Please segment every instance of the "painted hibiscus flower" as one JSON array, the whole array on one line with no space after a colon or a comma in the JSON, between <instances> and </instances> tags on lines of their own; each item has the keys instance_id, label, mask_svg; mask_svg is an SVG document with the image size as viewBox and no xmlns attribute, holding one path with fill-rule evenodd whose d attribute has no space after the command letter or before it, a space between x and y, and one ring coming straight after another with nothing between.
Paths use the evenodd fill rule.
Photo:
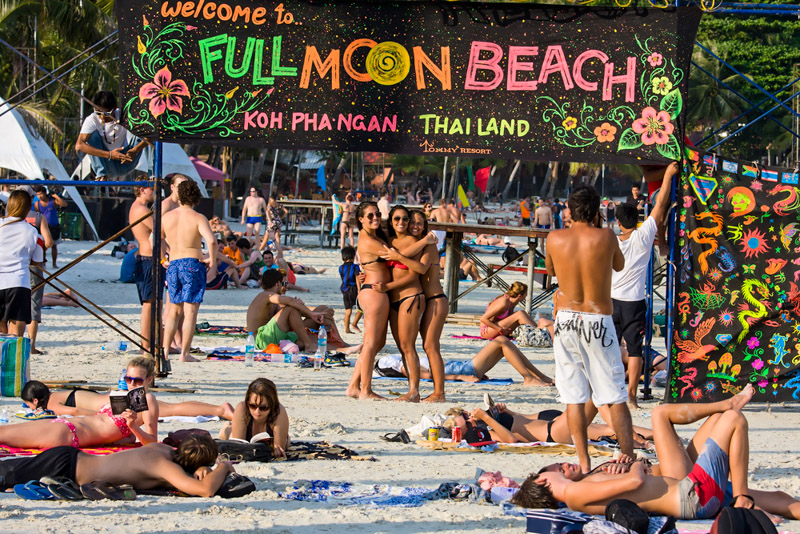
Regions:
<instances>
[{"instance_id":1,"label":"painted hibiscus flower","mask_svg":"<svg viewBox=\"0 0 800 534\"><path fill-rule=\"evenodd\" d=\"M140 102L150 99L149 109L155 119L168 109L182 114L183 100L181 97L190 97L189 91L186 83L181 79L172 80L172 75L168 67L164 67L156 73L153 83L146 83L140 89L139 94Z\"/></svg>"},{"instance_id":2,"label":"painted hibiscus flower","mask_svg":"<svg viewBox=\"0 0 800 534\"><path fill-rule=\"evenodd\" d=\"M594 129L594 133L598 141L602 143L606 142L610 142L614 140L617 130L616 126L611 125L605 121L604 123Z\"/></svg>"},{"instance_id":3,"label":"painted hibiscus flower","mask_svg":"<svg viewBox=\"0 0 800 534\"><path fill-rule=\"evenodd\" d=\"M567 130L571 130L574 129L577 125L577 118L567 116L562 122L562 126Z\"/></svg>"},{"instance_id":4,"label":"painted hibiscus flower","mask_svg":"<svg viewBox=\"0 0 800 534\"><path fill-rule=\"evenodd\" d=\"M655 67L660 66L663 62L663 56L658 53L654 52L649 55L647 59L647 60L649 64L653 67Z\"/></svg>"},{"instance_id":5,"label":"painted hibiscus flower","mask_svg":"<svg viewBox=\"0 0 800 534\"><path fill-rule=\"evenodd\" d=\"M752 365L753 369L757 371L762 369L764 367L764 363L762 359L757 359L752 361Z\"/></svg>"},{"instance_id":6,"label":"painted hibiscus flower","mask_svg":"<svg viewBox=\"0 0 800 534\"><path fill-rule=\"evenodd\" d=\"M655 94L666 95L672 90L673 86L672 82L666 77L655 77L652 81L652 89Z\"/></svg>"},{"instance_id":7,"label":"painted hibiscus flower","mask_svg":"<svg viewBox=\"0 0 800 534\"><path fill-rule=\"evenodd\" d=\"M642 142L646 145L651 145L655 144L662 145L667 143L674 130L674 126L671 122L669 114L665 111L657 111L652 107L647 107L642 112L641 118L635 120L632 125L634 132L642 135Z\"/></svg>"},{"instance_id":8,"label":"painted hibiscus flower","mask_svg":"<svg viewBox=\"0 0 800 534\"><path fill-rule=\"evenodd\" d=\"M758 347L760 343L758 338L754 336L755 337L751 337L747 342L747 345L750 350L752 350Z\"/></svg>"}]
</instances>

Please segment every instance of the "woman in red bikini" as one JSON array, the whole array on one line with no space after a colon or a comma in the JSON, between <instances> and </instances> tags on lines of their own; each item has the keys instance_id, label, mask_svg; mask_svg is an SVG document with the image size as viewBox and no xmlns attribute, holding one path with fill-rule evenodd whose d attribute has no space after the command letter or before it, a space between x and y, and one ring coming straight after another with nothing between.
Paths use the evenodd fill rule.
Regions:
<instances>
[{"instance_id":1,"label":"woman in red bikini","mask_svg":"<svg viewBox=\"0 0 800 534\"><path fill-rule=\"evenodd\" d=\"M138 413L128 410L119 415L112 415L110 405L106 404L94 415L33 421L0 427L0 444L22 448L49 448L58 446L87 447L123 442L127 443L138 441L144 444L157 442L158 403L153 393L146 393L149 410ZM142 387L147 388L154 378L154 364L152 360L144 357L138 357L131 360L128 365L125 378L129 388Z\"/></svg>"},{"instance_id":2,"label":"woman in red bikini","mask_svg":"<svg viewBox=\"0 0 800 534\"><path fill-rule=\"evenodd\" d=\"M519 304L527 293L527 285L520 282L514 282L506 293L496 298L488 305L484 314L480 320L480 336L485 339L493 339L499 335L508 336L521 324L536 325L533 319L523 310L514 311L515 307Z\"/></svg>"}]
</instances>

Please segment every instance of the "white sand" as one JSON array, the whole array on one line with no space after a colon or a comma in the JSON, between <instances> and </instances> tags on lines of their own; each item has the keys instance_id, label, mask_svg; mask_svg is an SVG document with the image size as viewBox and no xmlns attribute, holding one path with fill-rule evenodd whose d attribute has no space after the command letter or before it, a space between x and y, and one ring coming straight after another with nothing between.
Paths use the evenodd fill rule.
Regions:
<instances>
[{"instance_id":1,"label":"white sand","mask_svg":"<svg viewBox=\"0 0 800 534\"><path fill-rule=\"evenodd\" d=\"M465 384L447 384L448 404L436 405L356 401L343 396L351 368L335 368L317 372L282 363L257 363L253 369L239 363L210 362L173 364L173 374L159 384L197 389L194 395L158 395L169 402L194 399L215 403L242 401L247 384L258 375L274 380L291 419L291 436L304 440L325 439L351 448L365 456L376 456L377 462L337 461L307 461L290 463L240 464L236 469L254 480L258 490L247 497L235 500L143 497L132 503L92 502L37 502L20 500L10 493L0 497L0 532L242 532L268 529L272 532L415 532L525 530L524 519L502 515L501 507L440 500L415 508L379 508L281 500L277 494L298 479L322 479L358 483L435 488L444 481L471 482L477 467L505 474L520 481L554 459L544 455L480 454L431 452L416 446L382 442L378 436L412 425L424 414L440 412L453 405L478 407L485 391L518 411L531 413L548 408L557 408L555 389L522 388L520 376L504 361L489 374L494 378L512 377L516 384L506 387ZM129 356L101 353L100 346L116 344L120 337L79 308L46 309L37 345L47 354L31 357L32 378L44 380L79 380L114 385ZM753 405L746 409L750 424L752 487L781 490L800 495L798 431L800 418L795 407ZM140 310L134 285L117 283L120 261L108 256L109 247L64 275L64 280L137 330ZM336 268L340 262L338 251L287 252L288 259L330 269L325 275L300 276L298 284L311 288L311 294L295 294L311 305L327 304L336 308L338 320L343 312ZM221 325L243 325L247 306L258 290L207 291L199 320ZM477 328L446 325L441 345L445 359L470 359L482 345L480 341L451 339L451 334L476 334ZM477 313L499 292L484 287L472 293L458 311ZM60 265L64 265L94 244L69 242L60 245ZM552 376L552 351L524 349L533 362ZM179 428L201 426L216 434L222 423L194 425L171 423L159 425L160 436ZM390 397L388 390L403 391L402 381L375 381L376 392ZM634 423L649 427L649 414L656 400L643 403L644 409L633 414ZM243 343L239 338L195 337L195 345ZM14 412L20 405L19 399L1 398L0 406ZM800 530L800 522L790 522L781 530ZM422 383L423 397L433 389L430 383ZM680 431L688 437L698 424ZM345 338L354 343L361 339L354 334ZM397 352L391 341L386 350ZM655 389L657 399L664 391ZM576 461L567 455L562 461Z\"/></svg>"}]
</instances>

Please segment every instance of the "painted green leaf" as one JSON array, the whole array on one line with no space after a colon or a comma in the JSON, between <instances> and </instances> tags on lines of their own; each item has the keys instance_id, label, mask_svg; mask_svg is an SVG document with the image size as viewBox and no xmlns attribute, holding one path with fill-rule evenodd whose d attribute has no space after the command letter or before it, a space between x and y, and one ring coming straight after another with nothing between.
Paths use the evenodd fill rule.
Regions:
<instances>
[{"instance_id":1,"label":"painted green leaf","mask_svg":"<svg viewBox=\"0 0 800 534\"><path fill-rule=\"evenodd\" d=\"M661 99L660 108L670 114L671 120L675 120L679 115L682 109L683 102L682 101L682 97L679 89L675 88ZM677 157L672 159L678 159Z\"/></svg>"},{"instance_id":2,"label":"painted green leaf","mask_svg":"<svg viewBox=\"0 0 800 534\"><path fill-rule=\"evenodd\" d=\"M638 148L643 145L641 135L636 133L632 128L628 128L620 135L620 140L617 151L628 150L632 150Z\"/></svg>"},{"instance_id":3,"label":"painted green leaf","mask_svg":"<svg viewBox=\"0 0 800 534\"><path fill-rule=\"evenodd\" d=\"M680 145L677 138L673 135L670 135L667 143L663 145L657 145L657 149L660 154L666 158L672 160L676 160L680 159Z\"/></svg>"}]
</instances>

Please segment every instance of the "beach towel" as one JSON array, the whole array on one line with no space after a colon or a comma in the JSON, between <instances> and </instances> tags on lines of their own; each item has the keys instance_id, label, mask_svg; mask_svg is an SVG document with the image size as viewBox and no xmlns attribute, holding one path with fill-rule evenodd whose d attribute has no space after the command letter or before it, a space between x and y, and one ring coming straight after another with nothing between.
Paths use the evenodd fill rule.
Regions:
<instances>
[{"instance_id":1,"label":"beach towel","mask_svg":"<svg viewBox=\"0 0 800 534\"><path fill-rule=\"evenodd\" d=\"M246 327L234 326L229 326L211 325L206 322L196 324L196 334L205 335L247 335L247 331Z\"/></svg>"},{"instance_id":2,"label":"beach towel","mask_svg":"<svg viewBox=\"0 0 800 534\"><path fill-rule=\"evenodd\" d=\"M482 340L484 339L479 336L469 335L465 335L461 334L463 335L451 335L451 338L456 339L463 339L478 340ZM490 340L485 340L488 341Z\"/></svg>"},{"instance_id":3,"label":"beach towel","mask_svg":"<svg viewBox=\"0 0 800 534\"><path fill-rule=\"evenodd\" d=\"M221 419L217 416L169 416L167 417L160 417L158 421L161 422L173 422L196 423L215 422Z\"/></svg>"},{"instance_id":4,"label":"beach towel","mask_svg":"<svg viewBox=\"0 0 800 534\"><path fill-rule=\"evenodd\" d=\"M359 456L357 452L338 445L332 444L326 441L310 442L297 441L290 444L286 451L286 459L278 458L274 458L273 461L282 461L325 460L345 460L376 461L375 457L365 457Z\"/></svg>"},{"instance_id":5,"label":"beach towel","mask_svg":"<svg viewBox=\"0 0 800 534\"><path fill-rule=\"evenodd\" d=\"M505 386L512 385L514 382L512 378L504 379L485 379L478 382L464 382L449 380L445 381L449 383L470 384L479 384L488 385ZM407 377L386 377L373 374L373 379L407 381ZM429 379L421 379L421 382L433 382Z\"/></svg>"},{"instance_id":6,"label":"beach towel","mask_svg":"<svg viewBox=\"0 0 800 534\"><path fill-rule=\"evenodd\" d=\"M449 498L452 484L446 483L433 490L422 487L395 487L387 485L380 485L354 484L347 482L339 482L324 480L297 480L284 492L279 492L280 497L290 500L322 502L329 502L341 505L364 505L378 507L417 507L429 501Z\"/></svg>"},{"instance_id":7,"label":"beach towel","mask_svg":"<svg viewBox=\"0 0 800 534\"><path fill-rule=\"evenodd\" d=\"M495 451L522 454L530 454L575 455L575 447L571 445L540 442L533 442L529 443L517 443L511 444L499 443L491 452ZM461 446L448 440L448 441L438 440L440 441L417 440L415 444L431 450L443 450L461 452L490 452L477 447ZM590 456L599 457L611 457L614 453L613 449L602 445L589 442L589 452Z\"/></svg>"},{"instance_id":8,"label":"beach towel","mask_svg":"<svg viewBox=\"0 0 800 534\"><path fill-rule=\"evenodd\" d=\"M245 358L245 352L239 353L212 353L208 354L207 360L218 361L230 361L243 362ZM257 351L254 354L254 361L260 362L283 361L283 354L273 354Z\"/></svg>"},{"instance_id":9,"label":"beach towel","mask_svg":"<svg viewBox=\"0 0 800 534\"><path fill-rule=\"evenodd\" d=\"M0 457L10 457L35 456L47 449L31 448L19 448L6 445L0 445ZM88 454L101 456L134 448L138 448L142 445L138 443L134 444L121 446L102 446L81 448L80 450Z\"/></svg>"}]
</instances>

